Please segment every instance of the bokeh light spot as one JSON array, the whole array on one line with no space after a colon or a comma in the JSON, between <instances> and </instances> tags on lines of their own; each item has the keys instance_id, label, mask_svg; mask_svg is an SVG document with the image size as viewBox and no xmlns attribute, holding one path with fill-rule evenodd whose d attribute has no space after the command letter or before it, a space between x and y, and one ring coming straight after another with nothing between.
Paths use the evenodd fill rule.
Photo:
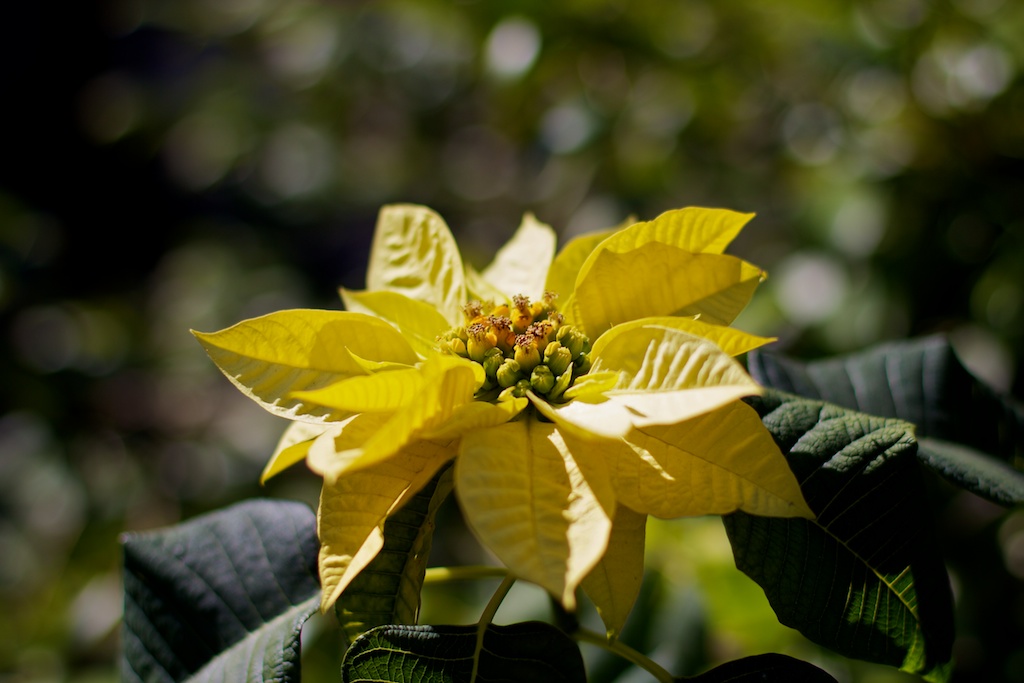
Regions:
<instances>
[{"instance_id":1,"label":"bokeh light spot","mask_svg":"<svg viewBox=\"0 0 1024 683\"><path fill-rule=\"evenodd\" d=\"M805 326L821 323L839 310L849 290L848 277L841 264L834 259L822 253L803 251L790 256L777 265L773 276L777 289L777 301L785 316L794 324Z\"/></svg>"},{"instance_id":2,"label":"bokeh light spot","mask_svg":"<svg viewBox=\"0 0 1024 683\"><path fill-rule=\"evenodd\" d=\"M492 75L501 79L513 79L521 76L531 68L539 55L541 44L541 36L535 25L527 19L519 17L510 17L503 20L495 26L487 38L484 48L486 69Z\"/></svg>"},{"instance_id":3,"label":"bokeh light spot","mask_svg":"<svg viewBox=\"0 0 1024 683\"><path fill-rule=\"evenodd\" d=\"M579 150L587 144L596 130L596 123L591 112L582 103L565 103L549 110L544 116L541 123L541 136L544 143L551 151L557 154L566 154Z\"/></svg>"},{"instance_id":4,"label":"bokeh light spot","mask_svg":"<svg viewBox=\"0 0 1024 683\"><path fill-rule=\"evenodd\" d=\"M939 40L920 57L913 70L912 83L914 96L924 109L933 115L942 116L954 110L976 110L981 108L990 100L1005 90L1015 75L1013 63L1006 51L994 43L989 42L973 45L967 45Z\"/></svg>"},{"instance_id":5,"label":"bokeh light spot","mask_svg":"<svg viewBox=\"0 0 1024 683\"><path fill-rule=\"evenodd\" d=\"M903 111L906 101L906 95L902 82L896 74L880 68L871 68L858 71L850 80L845 91L847 105L850 111L862 119L871 122L879 122L894 118Z\"/></svg>"},{"instance_id":6,"label":"bokeh light spot","mask_svg":"<svg viewBox=\"0 0 1024 683\"><path fill-rule=\"evenodd\" d=\"M963 363L974 375L1000 392L1009 392L1013 376L1016 369L1013 355L1008 346L990 331L976 324L968 324L957 327L950 334L950 339L957 354Z\"/></svg>"},{"instance_id":7,"label":"bokeh light spot","mask_svg":"<svg viewBox=\"0 0 1024 683\"><path fill-rule=\"evenodd\" d=\"M830 233L831 240L838 248L850 256L865 257L874 252L884 236L886 225L886 208L881 200L873 196L851 194L839 207L832 222Z\"/></svg>"}]
</instances>

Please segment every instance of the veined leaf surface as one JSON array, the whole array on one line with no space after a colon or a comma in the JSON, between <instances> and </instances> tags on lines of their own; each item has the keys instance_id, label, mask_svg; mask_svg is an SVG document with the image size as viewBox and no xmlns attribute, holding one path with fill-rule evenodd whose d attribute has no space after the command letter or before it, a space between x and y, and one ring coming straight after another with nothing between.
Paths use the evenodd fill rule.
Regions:
<instances>
[{"instance_id":1,"label":"veined leaf surface","mask_svg":"<svg viewBox=\"0 0 1024 683\"><path fill-rule=\"evenodd\" d=\"M186 681L198 683L262 681L280 683L300 682L299 637L302 624L317 610L320 590L316 570L317 544L313 512L300 503L256 499L166 529L128 535L124 542L125 611L122 629L122 680L168 683Z\"/></svg>"},{"instance_id":2,"label":"veined leaf surface","mask_svg":"<svg viewBox=\"0 0 1024 683\"><path fill-rule=\"evenodd\" d=\"M948 680L952 643L952 600L946 571L926 524L923 483L915 454L916 447L911 426L903 421L869 416L824 403L768 391L763 397L750 399L787 458L808 503L817 516L817 520L772 518L737 513L724 518L738 567L761 585L781 622L799 630L808 638L848 656L892 665L934 681Z\"/></svg>"},{"instance_id":3,"label":"veined leaf surface","mask_svg":"<svg viewBox=\"0 0 1024 683\"><path fill-rule=\"evenodd\" d=\"M1010 397L998 394L964 368L946 337L938 336L883 344L856 354L806 363L769 352L757 351L749 356L750 373L762 384L872 414L903 419L914 423L920 441L919 458L929 467L969 491L1005 506L1024 504L1024 474L1014 468L1024 457L1024 406Z\"/></svg>"},{"instance_id":4,"label":"veined leaf surface","mask_svg":"<svg viewBox=\"0 0 1024 683\"><path fill-rule=\"evenodd\" d=\"M469 680L473 670L477 636L477 625L462 626L382 626L360 637L347 651L342 666L343 683L463 683ZM479 655L478 681L490 683L586 683L583 660L575 643L555 627L539 622L527 622L504 626L489 625L484 633L483 647Z\"/></svg>"},{"instance_id":5,"label":"veined leaf surface","mask_svg":"<svg viewBox=\"0 0 1024 683\"><path fill-rule=\"evenodd\" d=\"M371 628L389 624L416 624L422 587L433 534L435 513L452 488L452 473L450 467L438 473L424 488L413 495L404 506L389 516L383 527L383 546L376 556L354 579L335 604L335 611L343 629L350 641Z\"/></svg>"}]
</instances>

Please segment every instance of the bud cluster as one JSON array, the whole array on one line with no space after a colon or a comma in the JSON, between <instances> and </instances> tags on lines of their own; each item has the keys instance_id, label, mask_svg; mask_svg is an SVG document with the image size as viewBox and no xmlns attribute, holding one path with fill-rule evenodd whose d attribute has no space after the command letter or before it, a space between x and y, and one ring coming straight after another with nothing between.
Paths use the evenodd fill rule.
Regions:
<instances>
[{"instance_id":1,"label":"bud cluster","mask_svg":"<svg viewBox=\"0 0 1024 683\"><path fill-rule=\"evenodd\" d=\"M442 352L455 354L481 364L487 377L478 395L513 395L521 398L528 390L557 403L576 378L590 370L590 341L578 327L566 324L554 305L555 295L546 291L541 301L531 303L527 296L516 295L510 305L474 301L463 307L465 325L454 328L437 339Z\"/></svg>"}]
</instances>

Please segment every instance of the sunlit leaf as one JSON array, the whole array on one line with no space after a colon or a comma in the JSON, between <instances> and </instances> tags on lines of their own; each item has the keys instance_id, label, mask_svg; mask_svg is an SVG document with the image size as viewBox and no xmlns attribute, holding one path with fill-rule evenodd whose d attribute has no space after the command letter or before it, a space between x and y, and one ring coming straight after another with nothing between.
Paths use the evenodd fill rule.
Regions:
<instances>
[{"instance_id":1,"label":"sunlit leaf","mask_svg":"<svg viewBox=\"0 0 1024 683\"><path fill-rule=\"evenodd\" d=\"M644 556L647 516L620 505L616 508L606 553L581 584L588 597L593 601L605 625L609 639L615 637L620 633L640 591L644 572Z\"/></svg>"},{"instance_id":2,"label":"sunlit leaf","mask_svg":"<svg viewBox=\"0 0 1024 683\"><path fill-rule=\"evenodd\" d=\"M448 439L455 439L472 430L479 430L500 425L516 417L529 403L528 398L513 398L493 404L481 401L475 401L461 405L453 411L451 415L439 428L423 432L423 438L443 440Z\"/></svg>"},{"instance_id":3,"label":"sunlit leaf","mask_svg":"<svg viewBox=\"0 0 1024 683\"><path fill-rule=\"evenodd\" d=\"M911 425L900 420L868 416L827 404L772 392L751 401L783 451L817 520L771 518L738 513L724 518L738 567L761 585L781 622L801 631L807 637L844 655L896 666L934 681L948 680L952 643L952 602L946 570L927 523L924 489Z\"/></svg>"},{"instance_id":4,"label":"sunlit leaf","mask_svg":"<svg viewBox=\"0 0 1024 683\"><path fill-rule=\"evenodd\" d=\"M576 285L575 302L577 320L593 338L615 325L644 317L669 316L696 316L713 324L728 325L747 304L765 275L761 269L729 255L693 253L676 247L650 242L624 253L601 249L592 254Z\"/></svg>"},{"instance_id":5,"label":"sunlit leaf","mask_svg":"<svg viewBox=\"0 0 1024 683\"><path fill-rule=\"evenodd\" d=\"M341 412L392 412L408 405L423 391L425 380L422 371L416 368L410 368L379 373L373 375L352 377L317 390L294 392L294 397L304 402L331 408Z\"/></svg>"},{"instance_id":6,"label":"sunlit leaf","mask_svg":"<svg viewBox=\"0 0 1024 683\"><path fill-rule=\"evenodd\" d=\"M444 220L433 211L425 207L412 205L391 205L383 207L378 218L369 260L366 287L369 291L387 290L400 293L411 299L427 303L435 307L448 322L453 324L460 320L462 306L465 302L465 288L462 259L456 242Z\"/></svg>"},{"instance_id":7,"label":"sunlit leaf","mask_svg":"<svg viewBox=\"0 0 1024 683\"><path fill-rule=\"evenodd\" d=\"M321 610L329 609L360 572L364 569L385 545L383 533L385 518L400 507L426 485L435 474L454 455L448 447L430 442L418 441L407 445L390 459L335 477L329 469L325 473L318 514L318 534L321 542L319 568L323 591ZM316 454L317 450L331 450L330 439L320 438L311 446L310 459L330 460L331 454Z\"/></svg>"},{"instance_id":8,"label":"sunlit leaf","mask_svg":"<svg viewBox=\"0 0 1024 683\"><path fill-rule=\"evenodd\" d=\"M397 328L419 354L425 357L436 351L437 344L436 337L448 329L451 325L433 305L412 299L400 293L391 291L355 291L343 289L339 292L347 310L369 314L388 322Z\"/></svg>"},{"instance_id":9,"label":"sunlit leaf","mask_svg":"<svg viewBox=\"0 0 1024 683\"><path fill-rule=\"evenodd\" d=\"M626 436L622 455L610 460L613 464L612 476L620 502L637 511L663 518L724 514L740 510L760 515L786 517L812 517L797 482L784 457L754 410L742 402L737 401L709 413L673 425L656 425L635 429Z\"/></svg>"},{"instance_id":10,"label":"sunlit leaf","mask_svg":"<svg viewBox=\"0 0 1024 683\"><path fill-rule=\"evenodd\" d=\"M357 457L362 444L382 429L393 416L389 414L373 413L363 413L351 417L334 425L313 440L307 449L306 460L311 470L324 477L337 477L346 469L353 458Z\"/></svg>"},{"instance_id":11,"label":"sunlit leaf","mask_svg":"<svg viewBox=\"0 0 1024 683\"><path fill-rule=\"evenodd\" d=\"M217 366L241 391L272 413L288 418L319 422L344 418L335 410L305 404L293 397L294 392L322 388L342 379L369 373L361 359L371 362L387 362L411 365L419 360L413 349L399 332L385 322L364 314L335 311L299 309L277 312L241 322L217 333L193 332Z\"/></svg>"},{"instance_id":12,"label":"sunlit leaf","mask_svg":"<svg viewBox=\"0 0 1024 683\"><path fill-rule=\"evenodd\" d=\"M459 408L472 402L474 393L482 379L482 367L454 356L434 356L423 364L423 388L407 405L391 414L389 421L346 456L346 469L356 469L369 466L385 460L414 440L436 432L441 432L455 416Z\"/></svg>"},{"instance_id":13,"label":"sunlit leaf","mask_svg":"<svg viewBox=\"0 0 1024 683\"><path fill-rule=\"evenodd\" d=\"M760 389L737 362L708 340L671 328L656 326L614 328L596 341L591 354L594 373L618 372L619 380L615 387L595 397L581 392L588 385L582 384L579 398L561 406L550 406L541 401L533 402L538 410L551 419L557 421L578 436L594 435L611 438L624 436L631 428L662 424L673 424L713 410L742 397L759 393Z\"/></svg>"},{"instance_id":14,"label":"sunlit leaf","mask_svg":"<svg viewBox=\"0 0 1024 683\"><path fill-rule=\"evenodd\" d=\"M335 612L349 641L371 628L387 624L415 624L419 610L422 587L432 539L437 509L453 488L450 467L435 475L428 484L388 517L383 528L384 545L371 562L356 576L335 604Z\"/></svg>"},{"instance_id":15,"label":"sunlit leaf","mask_svg":"<svg viewBox=\"0 0 1024 683\"><path fill-rule=\"evenodd\" d=\"M554 424L522 420L485 430L468 433L463 437L455 468L456 491L468 524L485 545L519 576L545 588L570 610L575 604L574 589L604 553L614 511L614 500L599 500L602 490L591 488Z\"/></svg>"},{"instance_id":16,"label":"sunlit leaf","mask_svg":"<svg viewBox=\"0 0 1024 683\"><path fill-rule=\"evenodd\" d=\"M123 652L121 680L173 683L180 681L246 683L254 678L271 683L297 683L300 679L300 635L302 624L316 611L320 590L316 574L317 543L313 513L304 505L289 501L248 501L167 529L129 534L124 541L125 608L121 637Z\"/></svg>"},{"instance_id":17,"label":"sunlit leaf","mask_svg":"<svg viewBox=\"0 0 1024 683\"><path fill-rule=\"evenodd\" d=\"M639 222L623 229L601 245L601 250L624 253L651 242L678 248L695 253L721 254L755 214L741 213L730 210L698 207L688 207L666 211L651 221Z\"/></svg>"},{"instance_id":18,"label":"sunlit leaf","mask_svg":"<svg viewBox=\"0 0 1024 683\"><path fill-rule=\"evenodd\" d=\"M477 643L477 626L382 626L362 636L346 652L342 665L342 682L347 683L460 683L471 680ZM506 626L488 625L484 633L482 649L479 654L477 681L493 683L520 683L524 681L539 683L587 683L582 657L575 643L555 627L541 622L525 622Z\"/></svg>"},{"instance_id":19,"label":"sunlit leaf","mask_svg":"<svg viewBox=\"0 0 1024 683\"><path fill-rule=\"evenodd\" d=\"M519 294L526 295L532 300L539 300L544 292L548 269L555 254L556 236L550 226L540 222L532 214L526 213L513 237L497 253L493 261L482 273L482 277L503 293L506 301Z\"/></svg>"},{"instance_id":20,"label":"sunlit leaf","mask_svg":"<svg viewBox=\"0 0 1024 683\"><path fill-rule=\"evenodd\" d=\"M330 429L338 429L332 425L325 425L296 421L292 421L281 437L270 459L261 474L260 483L264 483L272 477L295 464L304 460L314 439Z\"/></svg>"},{"instance_id":21,"label":"sunlit leaf","mask_svg":"<svg viewBox=\"0 0 1024 683\"><path fill-rule=\"evenodd\" d=\"M643 318L623 323L617 326L616 331L621 332L638 327L651 326L669 327L696 336L705 338L712 342L730 356L738 356L775 341L775 338L768 338L755 335L727 326L708 323L701 320L688 317L670 316Z\"/></svg>"}]
</instances>

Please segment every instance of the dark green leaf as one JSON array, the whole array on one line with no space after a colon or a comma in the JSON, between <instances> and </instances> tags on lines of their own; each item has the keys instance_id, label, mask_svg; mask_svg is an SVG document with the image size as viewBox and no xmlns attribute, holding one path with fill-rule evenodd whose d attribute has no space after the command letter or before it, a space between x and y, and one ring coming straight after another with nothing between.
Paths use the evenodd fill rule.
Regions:
<instances>
[{"instance_id":1,"label":"dark green leaf","mask_svg":"<svg viewBox=\"0 0 1024 683\"><path fill-rule=\"evenodd\" d=\"M470 681L477 638L477 626L407 626L395 625L378 627L359 637L347 651L342 667L343 681L347 683L452 683ZM477 679L483 683L519 683L526 680L532 683L563 682L586 683L584 666L578 647L569 637L551 625L538 622L528 622L505 626L489 626L485 632Z\"/></svg>"},{"instance_id":2,"label":"dark green leaf","mask_svg":"<svg viewBox=\"0 0 1024 683\"><path fill-rule=\"evenodd\" d=\"M122 674L123 681L263 681L296 682L300 680L299 637L302 624L318 608L320 587L317 575L318 546L313 512L299 503L263 500L246 502L163 530L126 535L123 542L125 597Z\"/></svg>"},{"instance_id":3,"label":"dark green leaf","mask_svg":"<svg viewBox=\"0 0 1024 683\"><path fill-rule=\"evenodd\" d=\"M765 351L751 352L748 362L751 375L763 385L810 398L820 399L869 414L902 419L915 424L917 436L938 439L968 446L975 455L962 452L956 455L946 449L920 448L922 461L960 486L1003 505L1024 503L1018 492L1024 481L1024 476L1011 475L1016 483L1005 487L999 477L1010 470L992 466L978 459L983 452L1009 463L1024 456L1024 408L1011 398L999 395L964 369L945 336L934 336L920 339L884 344L857 354L805 363Z\"/></svg>"},{"instance_id":4,"label":"dark green leaf","mask_svg":"<svg viewBox=\"0 0 1024 683\"><path fill-rule=\"evenodd\" d=\"M991 457L967 446L935 438L920 438L919 443L919 458L929 467L950 480L988 500L1008 507L1024 504L1024 473L1015 469L1009 464Z\"/></svg>"},{"instance_id":5,"label":"dark green leaf","mask_svg":"<svg viewBox=\"0 0 1024 683\"><path fill-rule=\"evenodd\" d=\"M761 585L781 622L801 631L806 637L845 655L887 664L937 680L946 679L952 644L952 603L946 570L933 542L924 513L924 492L911 425L899 420L869 416L824 403L772 392L751 401L785 455L817 520L768 518L738 513L724 518L738 567Z\"/></svg>"},{"instance_id":6,"label":"dark green leaf","mask_svg":"<svg viewBox=\"0 0 1024 683\"><path fill-rule=\"evenodd\" d=\"M694 677L681 678L676 680L687 683L836 683L836 679L826 672L809 663L782 654L764 654L731 661Z\"/></svg>"},{"instance_id":7,"label":"dark green leaf","mask_svg":"<svg viewBox=\"0 0 1024 683\"><path fill-rule=\"evenodd\" d=\"M416 624L419 609L421 591L430 550L437 509L453 488L450 466L440 472L402 508L387 519L384 529L384 547L367 567L363 569L344 592L335 605L336 614L350 642L362 633L376 626L392 624Z\"/></svg>"}]
</instances>

